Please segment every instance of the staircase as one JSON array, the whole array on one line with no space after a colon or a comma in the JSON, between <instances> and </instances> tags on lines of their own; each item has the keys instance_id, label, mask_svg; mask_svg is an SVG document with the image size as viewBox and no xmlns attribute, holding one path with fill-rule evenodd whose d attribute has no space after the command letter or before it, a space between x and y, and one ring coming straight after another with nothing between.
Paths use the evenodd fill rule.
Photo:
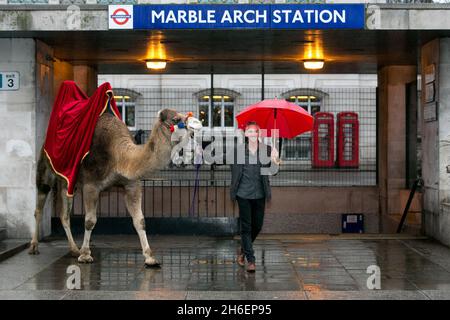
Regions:
<instances>
[{"instance_id":1,"label":"staircase","mask_svg":"<svg viewBox=\"0 0 450 320\"><path fill-rule=\"evenodd\" d=\"M23 239L7 239L7 232L5 227L1 227L5 224L0 224L0 262L9 258L22 251L28 247L28 241Z\"/></svg>"}]
</instances>

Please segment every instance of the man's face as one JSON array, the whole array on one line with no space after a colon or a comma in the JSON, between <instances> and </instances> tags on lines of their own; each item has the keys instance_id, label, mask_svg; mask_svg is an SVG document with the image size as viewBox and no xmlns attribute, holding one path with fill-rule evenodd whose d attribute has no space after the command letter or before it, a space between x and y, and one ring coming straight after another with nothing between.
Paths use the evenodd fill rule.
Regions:
<instances>
[{"instance_id":1,"label":"man's face","mask_svg":"<svg viewBox=\"0 0 450 320\"><path fill-rule=\"evenodd\" d=\"M245 135L249 140L253 142L257 140L259 135L259 127L256 125L250 125L246 127L245 131Z\"/></svg>"}]
</instances>

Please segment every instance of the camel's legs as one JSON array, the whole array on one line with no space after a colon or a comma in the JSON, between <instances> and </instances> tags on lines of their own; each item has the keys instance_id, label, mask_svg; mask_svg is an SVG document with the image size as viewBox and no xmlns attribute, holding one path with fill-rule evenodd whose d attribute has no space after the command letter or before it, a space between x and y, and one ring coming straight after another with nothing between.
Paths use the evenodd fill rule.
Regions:
<instances>
[{"instance_id":1,"label":"camel's legs","mask_svg":"<svg viewBox=\"0 0 450 320\"><path fill-rule=\"evenodd\" d=\"M42 213L48 194L49 194L49 190L45 192L43 191L39 191L38 189L37 196L37 200L35 212L35 231L32 237L32 239L30 245L29 254L39 254L38 245L39 234L40 224L42 217L43 211Z\"/></svg>"},{"instance_id":2,"label":"camel's legs","mask_svg":"<svg viewBox=\"0 0 450 320\"><path fill-rule=\"evenodd\" d=\"M83 243L78 261L82 263L89 263L93 262L89 245L92 231L95 226L97 219L97 205L99 196L99 192L96 187L92 185L87 184L83 186L83 193L85 213L85 231Z\"/></svg>"},{"instance_id":3,"label":"camel's legs","mask_svg":"<svg viewBox=\"0 0 450 320\"><path fill-rule=\"evenodd\" d=\"M138 182L125 187L125 204L133 220L133 224L138 234L140 241L142 249L143 254L145 258L145 265L150 267L155 266L159 266L159 262L153 257L151 248L148 243L148 240L146 235L145 222L144 216L141 209L142 193L140 182Z\"/></svg>"},{"instance_id":4,"label":"camel's legs","mask_svg":"<svg viewBox=\"0 0 450 320\"><path fill-rule=\"evenodd\" d=\"M61 206L60 216L61 222L66 234L68 241L71 254L75 257L78 257L80 253L78 248L74 240L71 232L70 223L70 214L72 210L73 204L73 197L67 197L67 188L62 186L61 182L59 190L60 190Z\"/></svg>"}]
</instances>

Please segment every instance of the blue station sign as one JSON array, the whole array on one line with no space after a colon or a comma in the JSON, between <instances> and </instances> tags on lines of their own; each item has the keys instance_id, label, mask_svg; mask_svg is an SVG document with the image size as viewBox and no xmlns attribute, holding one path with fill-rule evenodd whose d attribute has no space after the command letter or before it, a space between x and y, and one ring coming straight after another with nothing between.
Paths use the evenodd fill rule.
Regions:
<instances>
[{"instance_id":1,"label":"blue station sign","mask_svg":"<svg viewBox=\"0 0 450 320\"><path fill-rule=\"evenodd\" d=\"M210 5L188 5L109 5L109 29L126 29L147 30L156 29L160 30L169 29L363 29L365 25L365 4L244 4L228 5L224 4Z\"/></svg>"}]
</instances>

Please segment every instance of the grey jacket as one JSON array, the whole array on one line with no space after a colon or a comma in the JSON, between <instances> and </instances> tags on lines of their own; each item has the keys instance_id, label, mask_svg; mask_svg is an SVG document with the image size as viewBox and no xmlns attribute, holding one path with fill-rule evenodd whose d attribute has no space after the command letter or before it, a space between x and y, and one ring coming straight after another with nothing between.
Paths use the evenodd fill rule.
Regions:
<instances>
[{"instance_id":1,"label":"grey jacket","mask_svg":"<svg viewBox=\"0 0 450 320\"><path fill-rule=\"evenodd\" d=\"M236 160L233 164L230 164L232 177L231 178L230 192L230 196L233 201L236 200L236 196L239 186L240 181L242 176L243 168L244 164L237 164ZM264 192L266 200L271 200L271 191L269 177L268 175L262 175L261 177L262 179ZM272 150L270 146L264 144L268 151L268 156L270 159L271 150ZM236 159L237 151L238 147L236 145L234 149L235 161ZM260 166L263 167L270 168L270 163L264 165L259 163ZM260 147L263 147L263 143L260 143Z\"/></svg>"}]
</instances>

